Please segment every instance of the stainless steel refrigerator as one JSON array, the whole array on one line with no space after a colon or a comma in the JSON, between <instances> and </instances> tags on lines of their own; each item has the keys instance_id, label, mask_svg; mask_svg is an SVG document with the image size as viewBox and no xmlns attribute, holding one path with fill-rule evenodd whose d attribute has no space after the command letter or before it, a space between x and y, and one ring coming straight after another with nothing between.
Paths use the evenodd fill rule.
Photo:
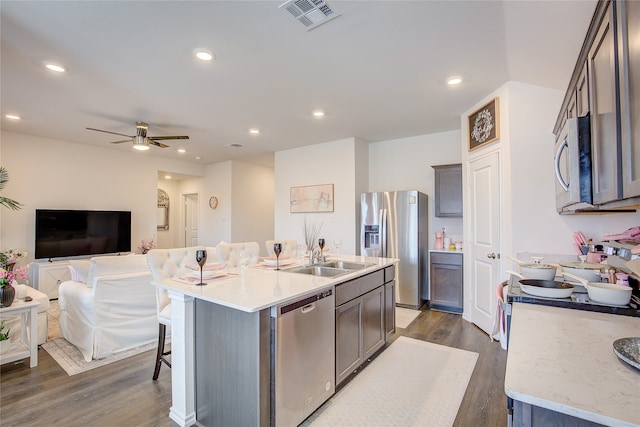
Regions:
<instances>
[{"instance_id":1,"label":"stainless steel refrigerator","mask_svg":"<svg viewBox=\"0 0 640 427\"><path fill-rule=\"evenodd\" d=\"M414 190L409 191L362 193L360 211L360 255L391 258L400 259L396 269L396 305L414 308L418 308L428 296L428 206L426 194Z\"/></svg>"}]
</instances>

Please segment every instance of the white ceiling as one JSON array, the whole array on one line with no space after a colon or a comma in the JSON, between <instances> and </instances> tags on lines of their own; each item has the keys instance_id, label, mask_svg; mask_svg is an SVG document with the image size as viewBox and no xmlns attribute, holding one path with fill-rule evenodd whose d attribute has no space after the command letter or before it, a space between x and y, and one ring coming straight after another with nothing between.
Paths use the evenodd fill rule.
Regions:
<instances>
[{"instance_id":1,"label":"white ceiling","mask_svg":"<svg viewBox=\"0 0 640 427\"><path fill-rule=\"evenodd\" d=\"M149 135L190 135L189 141L169 141L170 149L153 148L142 155L180 158L208 163L234 159L270 165L275 151L356 136L370 142L459 129L461 114L509 79L562 90L567 86L595 6L595 1L327 1L340 17L309 31L274 1L1 1L1 91L2 127L6 130L132 152L131 144L108 144L121 137L85 130L86 126L134 135L136 121L149 122ZM192 50L200 46L214 51L218 59L208 64L193 59ZM43 69L43 61L55 61L68 67L68 73L57 75ZM460 74L465 80L458 88L446 87L445 78ZM327 116L320 120L310 117L314 109L325 109ZM16 112L24 119L11 123L3 115ZM261 128L259 137L247 134L250 127ZM187 154L177 154L178 147L186 148ZM227 147L237 142L242 148Z\"/></svg>"}]
</instances>

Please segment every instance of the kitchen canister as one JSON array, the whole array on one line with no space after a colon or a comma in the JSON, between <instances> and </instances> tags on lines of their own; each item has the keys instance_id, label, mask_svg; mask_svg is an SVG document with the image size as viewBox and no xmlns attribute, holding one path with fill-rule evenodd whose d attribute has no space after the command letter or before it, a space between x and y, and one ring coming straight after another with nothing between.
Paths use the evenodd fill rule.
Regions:
<instances>
[{"instance_id":1,"label":"kitchen canister","mask_svg":"<svg viewBox=\"0 0 640 427\"><path fill-rule=\"evenodd\" d=\"M435 248L438 249L443 249L444 247L444 232L436 232L435 236Z\"/></svg>"}]
</instances>

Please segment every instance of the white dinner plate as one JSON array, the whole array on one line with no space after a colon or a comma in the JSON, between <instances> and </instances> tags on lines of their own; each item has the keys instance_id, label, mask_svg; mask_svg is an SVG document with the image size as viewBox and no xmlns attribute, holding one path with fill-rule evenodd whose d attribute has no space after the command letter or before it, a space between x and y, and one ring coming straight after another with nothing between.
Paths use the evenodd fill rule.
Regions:
<instances>
[{"instance_id":1,"label":"white dinner plate","mask_svg":"<svg viewBox=\"0 0 640 427\"><path fill-rule=\"evenodd\" d=\"M280 267L287 265L289 265L295 262L295 259L290 258L286 258L284 259L280 259L279 264ZM271 259L270 257L268 258L264 258L263 260L263 264L269 266L276 266L276 259Z\"/></svg>"},{"instance_id":2,"label":"white dinner plate","mask_svg":"<svg viewBox=\"0 0 640 427\"><path fill-rule=\"evenodd\" d=\"M202 274L202 279L204 280L211 279L225 274L228 272L221 270L213 270L211 271L203 271ZM200 271L192 271L194 272L189 272L186 274L188 277L200 279Z\"/></svg>"}]
</instances>

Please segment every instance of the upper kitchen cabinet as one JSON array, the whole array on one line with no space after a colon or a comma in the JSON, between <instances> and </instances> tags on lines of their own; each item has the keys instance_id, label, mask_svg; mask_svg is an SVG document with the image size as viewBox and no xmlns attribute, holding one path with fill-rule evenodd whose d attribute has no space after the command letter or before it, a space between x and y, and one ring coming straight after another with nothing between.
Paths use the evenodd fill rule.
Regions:
<instances>
[{"instance_id":1,"label":"upper kitchen cabinet","mask_svg":"<svg viewBox=\"0 0 640 427\"><path fill-rule=\"evenodd\" d=\"M554 128L554 134L559 138L569 118L589 117L590 153L580 151L570 163L577 165L578 156L590 156L591 186L594 206L579 209L587 212L636 209L640 206L640 2L633 0L598 1L594 14ZM561 213L571 213L570 208Z\"/></svg>"},{"instance_id":2,"label":"upper kitchen cabinet","mask_svg":"<svg viewBox=\"0 0 640 427\"><path fill-rule=\"evenodd\" d=\"M611 3L606 6L589 51L587 61L590 91L591 137L593 204L600 204L616 200L621 197L619 177L620 166L620 141L616 124L617 111L616 92L615 51L613 20L613 7Z\"/></svg>"},{"instance_id":3,"label":"upper kitchen cabinet","mask_svg":"<svg viewBox=\"0 0 640 427\"><path fill-rule=\"evenodd\" d=\"M435 217L462 217L462 164L450 164L448 165L441 165L433 166L435 177Z\"/></svg>"},{"instance_id":4,"label":"upper kitchen cabinet","mask_svg":"<svg viewBox=\"0 0 640 427\"><path fill-rule=\"evenodd\" d=\"M629 0L618 3L616 13L617 22L620 94L622 184L623 199L640 196L640 1Z\"/></svg>"}]
</instances>

